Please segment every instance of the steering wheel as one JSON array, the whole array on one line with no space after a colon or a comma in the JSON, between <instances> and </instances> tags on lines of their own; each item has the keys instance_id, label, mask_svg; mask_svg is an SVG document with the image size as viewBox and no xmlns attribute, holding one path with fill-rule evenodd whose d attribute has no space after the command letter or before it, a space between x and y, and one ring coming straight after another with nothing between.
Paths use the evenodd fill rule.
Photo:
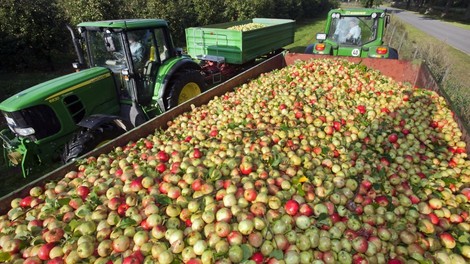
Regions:
<instances>
[{"instance_id":1,"label":"steering wheel","mask_svg":"<svg viewBox=\"0 0 470 264\"><path fill-rule=\"evenodd\" d=\"M118 52L114 52L112 53L115 58L119 61L123 61L124 59L124 55L122 53Z\"/></svg>"}]
</instances>

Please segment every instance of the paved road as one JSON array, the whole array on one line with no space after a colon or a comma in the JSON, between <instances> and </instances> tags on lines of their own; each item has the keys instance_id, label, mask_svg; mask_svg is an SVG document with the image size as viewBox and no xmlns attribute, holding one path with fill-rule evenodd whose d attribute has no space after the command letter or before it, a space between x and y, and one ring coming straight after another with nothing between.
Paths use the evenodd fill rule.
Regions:
<instances>
[{"instance_id":1,"label":"paved road","mask_svg":"<svg viewBox=\"0 0 470 264\"><path fill-rule=\"evenodd\" d=\"M410 24L420 30L434 37L443 41L457 49L470 55L470 30L464 29L442 21L426 17L420 14L408 11L397 9L387 9L392 12L403 21Z\"/></svg>"}]
</instances>

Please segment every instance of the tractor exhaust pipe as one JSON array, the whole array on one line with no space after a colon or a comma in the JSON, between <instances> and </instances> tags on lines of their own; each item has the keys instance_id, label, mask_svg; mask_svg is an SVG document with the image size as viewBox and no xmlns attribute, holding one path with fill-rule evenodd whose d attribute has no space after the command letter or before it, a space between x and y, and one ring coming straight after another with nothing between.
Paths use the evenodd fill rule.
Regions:
<instances>
[{"instance_id":1,"label":"tractor exhaust pipe","mask_svg":"<svg viewBox=\"0 0 470 264\"><path fill-rule=\"evenodd\" d=\"M79 66L81 68L85 63L83 52L80 46L80 40L75 35L75 33L71 26L68 24L66 24L67 29L70 31L72 37L72 41L74 46L75 51L77 54Z\"/></svg>"}]
</instances>

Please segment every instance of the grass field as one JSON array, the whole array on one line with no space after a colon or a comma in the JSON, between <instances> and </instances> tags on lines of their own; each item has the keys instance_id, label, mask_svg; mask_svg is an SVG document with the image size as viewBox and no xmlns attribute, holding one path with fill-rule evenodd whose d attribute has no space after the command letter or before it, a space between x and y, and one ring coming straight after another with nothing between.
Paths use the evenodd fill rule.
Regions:
<instances>
[{"instance_id":1,"label":"grass field","mask_svg":"<svg viewBox=\"0 0 470 264\"><path fill-rule=\"evenodd\" d=\"M443 53L449 64L454 66L446 79L446 83L450 84L457 83L454 85L445 85L446 93L450 94L450 98L458 110L459 114L470 118L470 90L468 85L459 85L470 83L470 76L467 71L470 67L470 57L428 36L415 28L405 25L404 29L408 32L409 46L426 45L425 43L438 43L439 50ZM10 95L29 87L33 85L63 74L65 70L71 72L71 66L62 66L61 71L52 73L34 73L12 74L0 74L0 86L3 92L0 98L4 98L8 95ZM315 34L324 30L325 19L315 19L299 22L297 24L294 43L286 47L292 52L300 53L304 52L305 48L315 40ZM24 179L18 169L14 170L8 170L4 164L0 168L1 172L0 177L2 183L0 186L0 197L24 185L32 179L41 175L34 175L28 179ZM412 54L412 51L408 53Z\"/></svg>"}]
</instances>

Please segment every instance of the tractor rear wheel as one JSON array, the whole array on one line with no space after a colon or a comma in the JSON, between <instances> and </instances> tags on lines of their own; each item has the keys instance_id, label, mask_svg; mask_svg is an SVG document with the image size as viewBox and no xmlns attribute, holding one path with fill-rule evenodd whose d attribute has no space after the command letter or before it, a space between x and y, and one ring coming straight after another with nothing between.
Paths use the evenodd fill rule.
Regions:
<instances>
[{"instance_id":1,"label":"tractor rear wheel","mask_svg":"<svg viewBox=\"0 0 470 264\"><path fill-rule=\"evenodd\" d=\"M95 129L84 129L76 133L70 141L65 145L64 150L62 154L62 162L65 163L76 160L77 158L98 147L117 137L125 132L124 130L116 125L111 123L107 123L102 125Z\"/></svg>"},{"instance_id":2,"label":"tractor rear wheel","mask_svg":"<svg viewBox=\"0 0 470 264\"><path fill-rule=\"evenodd\" d=\"M389 55L388 59L399 59L398 52L396 49L392 48L390 48L389 51Z\"/></svg>"},{"instance_id":3,"label":"tractor rear wheel","mask_svg":"<svg viewBox=\"0 0 470 264\"><path fill-rule=\"evenodd\" d=\"M314 44L310 44L312 45L307 46L304 52L304 53L309 54L313 54L313 52Z\"/></svg>"},{"instance_id":4,"label":"tractor rear wheel","mask_svg":"<svg viewBox=\"0 0 470 264\"><path fill-rule=\"evenodd\" d=\"M197 96L205 91L205 82L203 77L199 71L193 70L182 72L177 74L173 77L169 86L170 88L165 97L166 98L165 102L166 110L168 110L192 98Z\"/></svg>"}]
</instances>

